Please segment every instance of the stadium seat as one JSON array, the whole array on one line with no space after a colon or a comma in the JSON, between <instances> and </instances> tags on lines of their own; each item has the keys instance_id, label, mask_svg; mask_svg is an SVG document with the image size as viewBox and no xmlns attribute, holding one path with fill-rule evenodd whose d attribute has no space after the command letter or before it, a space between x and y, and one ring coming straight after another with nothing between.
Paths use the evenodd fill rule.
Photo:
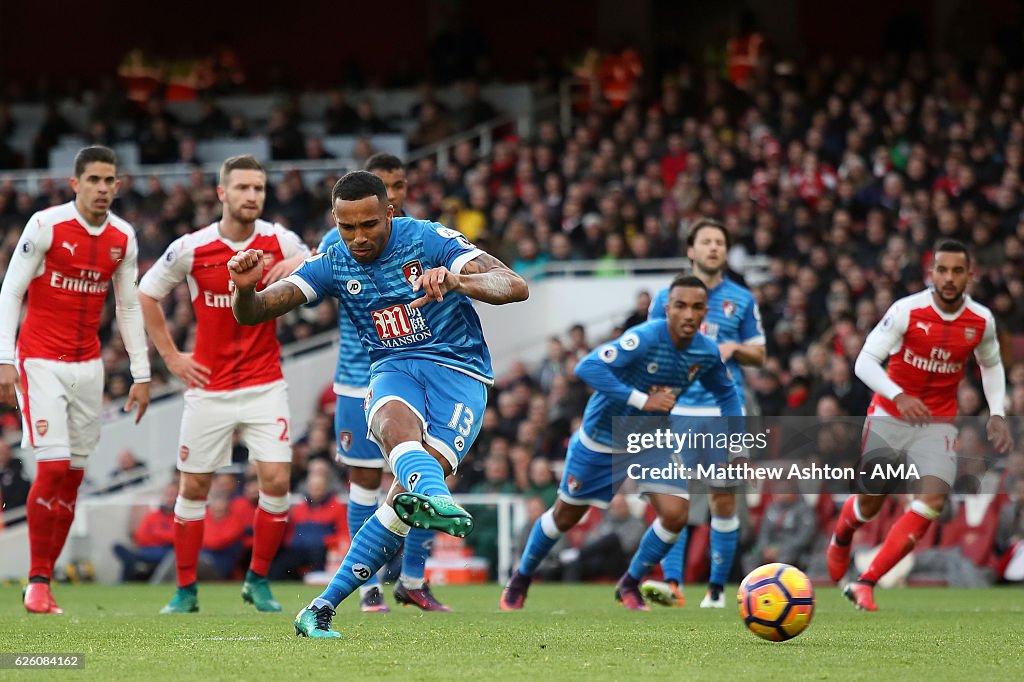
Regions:
<instances>
[{"instance_id":1,"label":"stadium seat","mask_svg":"<svg viewBox=\"0 0 1024 682\"><path fill-rule=\"evenodd\" d=\"M684 569L684 581L688 583L703 582L709 573L709 561L708 557L710 542L710 524L702 524L698 526L691 526L689 530L689 536Z\"/></svg>"},{"instance_id":2,"label":"stadium seat","mask_svg":"<svg viewBox=\"0 0 1024 682\"><path fill-rule=\"evenodd\" d=\"M244 154L252 154L258 161L265 162L270 161L270 146L268 140L264 137L254 137L242 139L223 138L197 142L196 153L199 159L205 161L218 162L229 157Z\"/></svg>"},{"instance_id":3,"label":"stadium seat","mask_svg":"<svg viewBox=\"0 0 1024 682\"><path fill-rule=\"evenodd\" d=\"M822 493L817 495L814 507L818 518L818 528L825 528L832 524L837 513L837 509L834 503L832 495L826 493Z\"/></svg>"},{"instance_id":4,"label":"stadium seat","mask_svg":"<svg viewBox=\"0 0 1024 682\"><path fill-rule=\"evenodd\" d=\"M604 512L592 506L585 514L579 523L566 533L566 541L569 546L578 548L584 544L592 529L598 525L603 517Z\"/></svg>"},{"instance_id":5,"label":"stadium seat","mask_svg":"<svg viewBox=\"0 0 1024 682\"><path fill-rule=\"evenodd\" d=\"M983 567L991 565L994 559L994 544L998 521L998 517L995 508L990 506L979 525L971 526L967 521L965 512L962 505L953 520L944 525L942 530L940 547L945 548L959 547L965 556L978 566Z\"/></svg>"},{"instance_id":6,"label":"stadium seat","mask_svg":"<svg viewBox=\"0 0 1024 682\"><path fill-rule=\"evenodd\" d=\"M369 135L369 142L374 151L392 154L400 158L404 158L407 152L406 139L404 135L391 134ZM323 138L322 142L325 149L340 159L352 158L354 148L359 136L347 135L331 135Z\"/></svg>"},{"instance_id":7,"label":"stadium seat","mask_svg":"<svg viewBox=\"0 0 1024 682\"><path fill-rule=\"evenodd\" d=\"M1017 358L1024 357L1024 334L1017 334L1012 337L1012 357Z\"/></svg>"},{"instance_id":8,"label":"stadium seat","mask_svg":"<svg viewBox=\"0 0 1024 682\"><path fill-rule=\"evenodd\" d=\"M78 152L85 144L84 139L76 136L66 136L62 138L60 143L49 150L49 170L63 173L67 173L68 169L73 167L75 156Z\"/></svg>"},{"instance_id":9,"label":"stadium seat","mask_svg":"<svg viewBox=\"0 0 1024 682\"><path fill-rule=\"evenodd\" d=\"M140 165L139 154L139 150L137 144L133 142L123 142L115 144L113 148L117 155L119 164L119 169L126 171L133 171L138 169Z\"/></svg>"}]
</instances>

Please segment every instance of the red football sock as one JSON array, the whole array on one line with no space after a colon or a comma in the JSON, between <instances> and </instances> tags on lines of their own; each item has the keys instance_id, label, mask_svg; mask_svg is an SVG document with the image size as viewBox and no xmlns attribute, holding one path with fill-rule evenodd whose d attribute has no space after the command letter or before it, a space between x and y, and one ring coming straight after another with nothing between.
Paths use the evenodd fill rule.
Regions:
<instances>
[{"instance_id":1,"label":"red football sock","mask_svg":"<svg viewBox=\"0 0 1024 682\"><path fill-rule=\"evenodd\" d=\"M835 538L838 544L843 545L848 545L852 540L854 533L869 519L858 518L857 512L859 508L856 495L851 495L846 501L843 506L838 520L835 527Z\"/></svg>"},{"instance_id":2,"label":"red football sock","mask_svg":"<svg viewBox=\"0 0 1024 682\"><path fill-rule=\"evenodd\" d=\"M65 475L60 487L59 494L55 507L55 518L50 557L51 571L60 555L75 517L75 510L79 487L84 477L84 469L70 467Z\"/></svg>"},{"instance_id":3,"label":"red football sock","mask_svg":"<svg viewBox=\"0 0 1024 682\"><path fill-rule=\"evenodd\" d=\"M52 546L57 520L57 503L63 481L69 469L70 460L38 461L35 480L30 489L26 504L30 551L30 565L29 576L52 577Z\"/></svg>"},{"instance_id":4,"label":"red football sock","mask_svg":"<svg viewBox=\"0 0 1024 682\"><path fill-rule=\"evenodd\" d=\"M903 558L912 551L918 540L923 536L938 513L932 510L922 503L914 502L911 507L891 528L881 548L869 566L866 572L860 576L860 580L875 583Z\"/></svg>"},{"instance_id":5,"label":"red football sock","mask_svg":"<svg viewBox=\"0 0 1024 682\"><path fill-rule=\"evenodd\" d=\"M257 505L253 520L253 546L250 570L261 576L267 576L270 565L278 550L287 528L287 511L280 513L272 513Z\"/></svg>"},{"instance_id":6,"label":"red football sock","mask_svg":"<svg viewBox=\"0 0 1024 682\"><path fill-rule=\"evenodd\" d=\"M197 579L197 570L198 558L202 547L205 524L205 500L186 500L179 495L175 508L174 543L176 561L178 586L182 587L194 584Z\"/></svg>"}]
</instances>

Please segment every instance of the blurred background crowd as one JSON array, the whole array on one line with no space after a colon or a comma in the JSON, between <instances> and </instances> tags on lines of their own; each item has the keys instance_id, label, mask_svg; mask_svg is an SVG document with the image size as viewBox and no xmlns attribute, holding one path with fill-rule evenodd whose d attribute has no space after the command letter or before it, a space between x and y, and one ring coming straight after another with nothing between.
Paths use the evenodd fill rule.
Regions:
<instances>
[{"instance_id":1,"label":"blurred background crowd","mask_svg":"<svg viewBox=\"0 0 1024 682\"><path fill-rule=\"evenodd\" d=\"M272 161L331 161L324 136L355 136L350 159L358 165L375 151L374 135L402 134L417 159L408 165L407 213L451 226L531 280L564 277L567 263L592 262L584 276L621 278L623 297L617 333L646 319L653 291L636 291L625 272L643 271L643 261L685 256L684 235L699 216L719 217L731 233L730 276L746 283L760 304L769 360L748 376L748 408L765 415L822 416L863 415L871 395L851 370L865 337L895 299L925 288L931 247L940 236L962 239L976 254L972 294L995 312L1008 379L1007 414L1024 417L1024 62L1019 51L990 43L967 56L907 49L872 58L786 60L751 15L744 15L729 38L703 53L650 61L627 45L581 50L562 64L541 55L531 66L530 81L537 97L564 94L570 117L538 116L528 131L497 124L491 145L451 137L508 113L482 96L482 87L502 81L479 35L463 45L467 55L436 54L430 77L397 70L388 84L349 74L345 85L322 91L323 108L313 114L299 102L306 86L274 73L258 78L277 104L269 114L225 109L223 97L251 91L253 82L241 57L227 48L174 69L156 66L143 51L126 54L117 73L92 87L10 81L0 96L0 168L47 168L50 150L69 134L91 144L135 143L142 167L125 175L114 210L138 228L142 271L176 238L219 217L215 177L195 154L200 140L266 138ZM601 341L580 324L549 340L542 363L516 362L494 385L480 438L458 477L458 492L522 494L532 522L554 499L565 447L590 393L572 371L580 358ZM294 446L293 490L306 497L277 568L282 576L324 566L326 547L345 544L344 506L336 502L346 476L334 461L333 396L325 377L320 410ZM947 509L944 527L920 549L937 552L962 545L964 528L981 529L978 544L960 548L971 566L989 571L1024 534L1024 433L1017 432L1018 448L1006 458L984 457L996 481L983 505L966 496ZM749 495L743 540L749 560L811 564L843 498L782 488ZM547 566L551 577L596 578L622 572L609 557L628 557L641 536L644 510L621 498L572 532ZM310 177L298 166L271 178L264 217L292 228L312 247L330 227L329 190L344 168ZM211 571L230 576L243 551L253 495L249 473L221 479L210 513L224 533L208 533ZM73 197L59 173L40 179L32 192L0 173L0 275L30 214ZM126 577L153 573L163 557L144 548L169 545L167 519L145 517L125 551ZM109 306L103 333L108 403L114 411L128 393L127 360ZM278 330L283 343L299 341L335 329L337 308L327 304L282 318ZM378 117L372 98L350 94L382 86L415 88L414 104L399 117ZM195 322L185 286L166 302L167 319L178 346L189 348ZM10 447L0 441L0 480L5 507L23 502L27 484ZM45 114L29 145L11 146L18 130L11 106L32 101L44 104ZM146 469L144 452L119 456L118 472L88 472L94 489L116 488L123 473ZM984 416L986 408L976 369L958 390L961 415ZM472 546L495 562L494 509L480 508ZM169 164L188 171L188 181L170 184L145 169L147 164ZM707 538L691 532L692 578L699 579ZM61 103L71 99L88 108L88 117L76 123L61 115ZM183 97L195 102L199 116L182 122L169 105ZM859 543L870 547L884 529L885 518L862 531ZM21 427L14 413L0 415L4 438L13 438ZM173 383L154 351L155 384ZM455 84L458 104L446 103L436 88Z\"/></svg>"}]
</instances>

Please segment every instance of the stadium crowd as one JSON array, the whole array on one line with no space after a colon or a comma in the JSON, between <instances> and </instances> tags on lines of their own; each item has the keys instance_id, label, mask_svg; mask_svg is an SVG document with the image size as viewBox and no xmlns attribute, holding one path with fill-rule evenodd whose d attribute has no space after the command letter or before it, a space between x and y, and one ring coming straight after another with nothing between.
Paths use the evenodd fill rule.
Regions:
<instances>
[{"instance_id":1,"label":"stadium crowd","mask_svg":"<svg viewBox=\"0 0 1024 682\"><path fill-rule=\"evenodd\" d=\"M646 96L636 83L617 107L598 96L578 112L567 135L552 121L539 121L532 139L505 136L482 158L471 142L457 143L443 172L431 156L409 167L408 213L452 226L527 277L551 277L551 267L569 261L596 260L593 276L618 276L623 260L685 255L684 236L697 216L719 216L731 235L729 262L734 275L744 279L759 302L768 343L765 367L750 373L748 404L763 414L803 416L863 415L871 396L851 370L866 335L895 299L924 288L932 243L941 236L963 239L976 254L972 294L995 313L1008 377L1007 415L1024 416L1024 82L1024 71L993 48L974 64L941 55L835 63L825 58L788 76L762 68L747 88L737 88L718 72L683 63ZM552 502L568 436L576 428L589 391L573 374L574 364L601 339L589 339L582 326L551 340L539 367L517 362L495 385L475 452L459 473L459 492L521 492L537 515ZM187 185L164 189L157 177L125 177L114 210L137 226L142 270L177 236L214 221L218 211L214 180L196 169ZM269 189L265 216L293 228L313 247L328 226L331 176L309 187L296 170ZM54 179L36 196L20 193L0 177L0 272L31 212L70 199L69 189ZM329 490L339 489L330 411L334 400L327 385L321 410L295 447L294 490L319 461ZM807 502L790 490L758 500L745 533L747 549L767 561L766 546L779 556L779 542L756 523L762 517L783 528L809 515L790 508ZM988 462L999 475L999 495L981 514L986 520L1021 506L1018 481L1024 478L1024 433L1017 429L1017 449L1003 460ZM103 343L110 404L123 400L128 388L127 360L108 323ZM291 316L278 327L283 342L334 329L335 308L324 306ZM193 322L186 288L179 288L165 311L178 344L187 348ZM996 549L1021 536L1021 515L1007 512L1007 531L993 529L975 564L993 565ZM794 562L805 562L836 512L831 497L813 508L815 527ZM976 371L958 392L961 415L982 415L984 402ZM651 292L635 293L624 278L624 296L637 296L634 310L624 313L619 330L645 319ZM145 110L144 127L182 135L153 98ZM949 510L948 528L974 522L976 511L962 501ZM494 541L483 522L473 538L479 552L494 555ZM307 141L293 138L288 158L296 158ZM20 427L9 413L2 422L6 436ZM154 355L155 381L168 380ZM420 112L432 108L426 88ZM272 118L287 125L287 110Z\"/></svg>"}]
</instances>

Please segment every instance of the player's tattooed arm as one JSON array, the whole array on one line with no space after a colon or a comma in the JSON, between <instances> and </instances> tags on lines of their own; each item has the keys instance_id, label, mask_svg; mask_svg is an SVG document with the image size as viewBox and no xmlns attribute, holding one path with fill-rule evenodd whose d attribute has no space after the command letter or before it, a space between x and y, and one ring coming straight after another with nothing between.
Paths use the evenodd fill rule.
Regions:
<instances>
[{"instance_id":1,"label":"player's tattooed arm","mask_svg":"<svg viewBox=\"0 0 1024 682\"><path fill-rule=\"evenodd\" d=\"M257 292L253 289L236 289L232 299L232 307L235 318L241 325L257 325L276 318L306 303L306 296L299 288L290 282L284 281L278 281L262 291Z\"/></svg>"},{"instance_id":2,"label":"player's tattooed arm","mask_svg":"<svg viewBox=\"0 0 1024 682\"><path fill-rule=\"evenodd\" d=\"M423 291L424 295L410 303L412 308L418 308L432 301L442 302L444 294L451 292L457 292L477 300L495 305L499 305L526 300L529 295L528 286L524 280L495 257L482 252L467 263L463 264L459 273L452 272L445 267L438 267L427 270L413 283L413 292Z\"/></svg>"},{"instance_id":3,"label":"player's tattooed arm","mask_svg":"<svg viewBox=\"0 0 1024 682\"><path fill-rule=\"evenodd\" d=\"M496 305L526 300L529 295L528 285L523 279L498 259L488 253L483 253L463 265L459 277L459 291L471 298Z\"/></svg>"}]
</instances>

